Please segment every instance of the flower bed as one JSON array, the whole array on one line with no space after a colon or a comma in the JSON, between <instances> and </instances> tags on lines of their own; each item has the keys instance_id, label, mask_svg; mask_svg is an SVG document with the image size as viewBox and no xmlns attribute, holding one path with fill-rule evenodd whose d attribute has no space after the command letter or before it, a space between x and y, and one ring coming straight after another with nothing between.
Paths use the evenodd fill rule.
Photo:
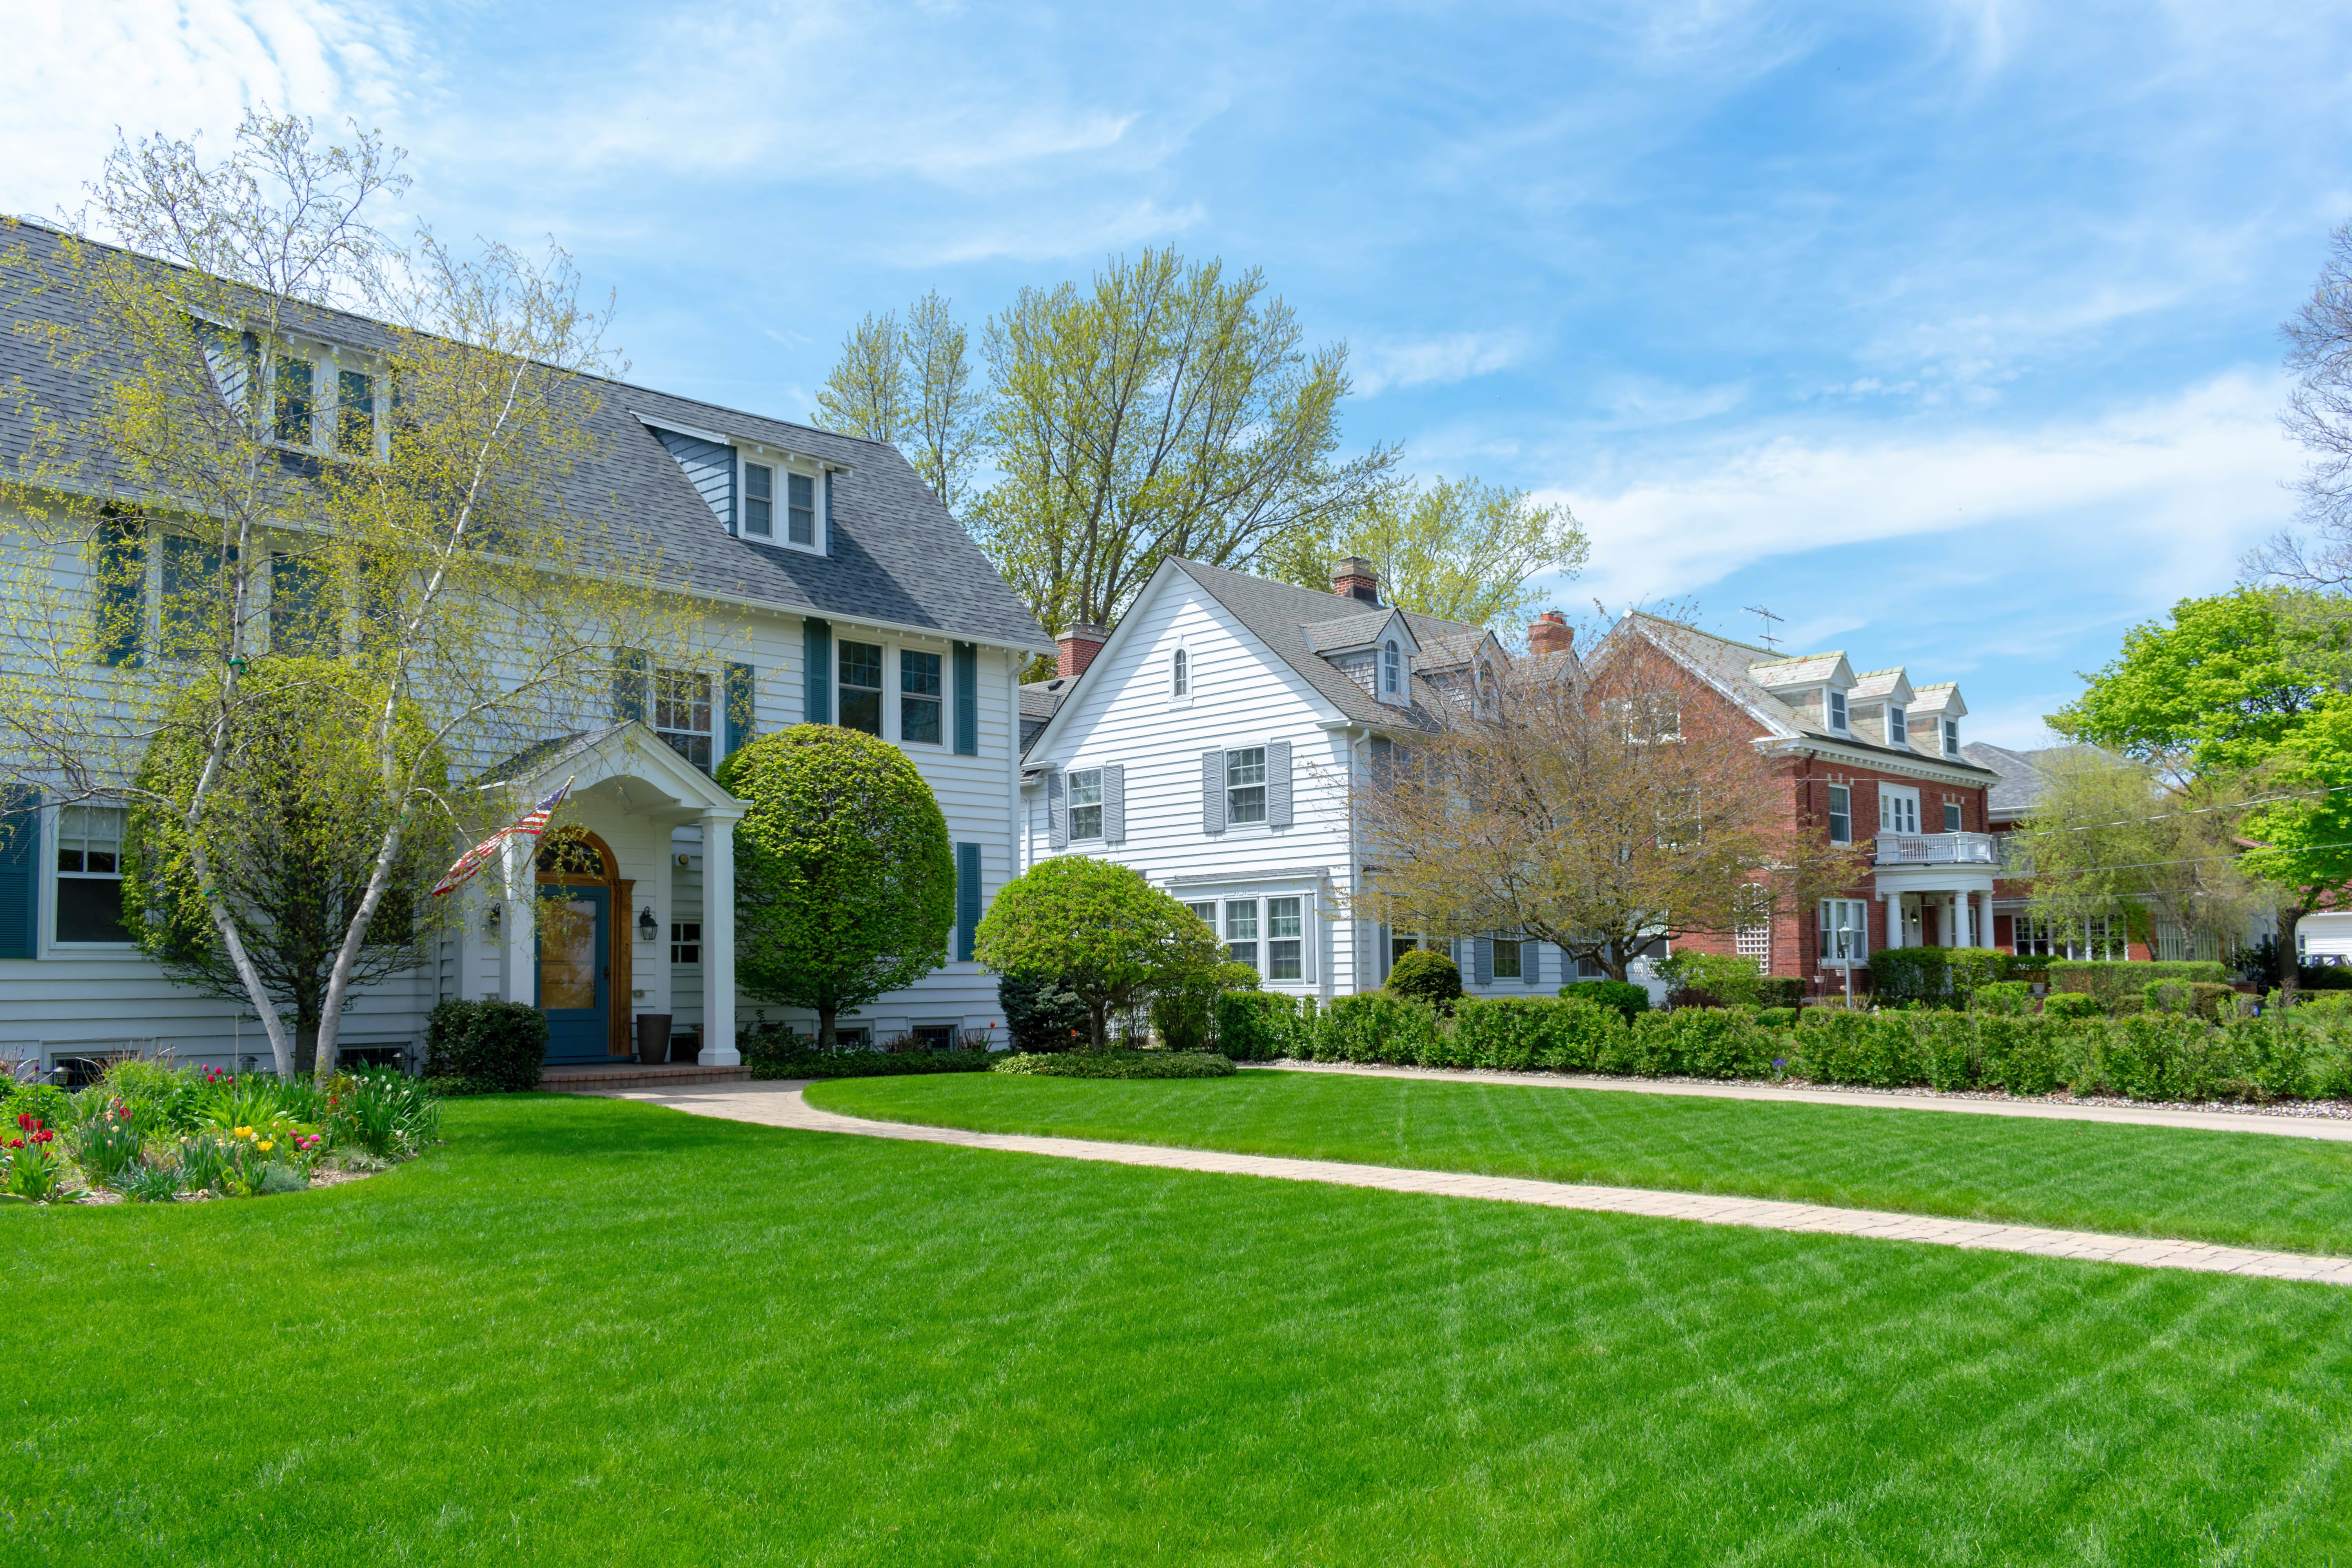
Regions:
<instances>
[{"instance_id":1,"label":"flower bed","mask_svg":"<svg viewBox=\"0 0 2352 1568\"><path fill-rule=\"evenodd\" d=\"M75 1094L47 1085L16 1088L0 1107L9 1134L0 1141L0 1199L30 1202L154 1202L274 1195L373 1173L415 1154L437 1136L439 1106L420 1083L395 1072L363 1070L337 1075L323 1090L308 1079L282 1080L267 1074L230 1075L211 1068L176 1070L147 1061L115 1063L102 1081Z\"/></svg>"}]
</instances>

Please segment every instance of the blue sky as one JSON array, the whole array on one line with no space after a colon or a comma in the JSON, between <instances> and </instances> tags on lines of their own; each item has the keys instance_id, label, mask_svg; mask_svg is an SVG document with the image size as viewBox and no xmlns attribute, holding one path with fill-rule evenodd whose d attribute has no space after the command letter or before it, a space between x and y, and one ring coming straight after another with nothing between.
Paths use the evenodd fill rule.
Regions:
<instances>
[{"instance_id":1,"label":"blue sky","mask_svg":"<svg viewBox=\"0 0 2352 1568\"><path fill-rule=\"evenodd\" d=\"M1081 277L1106 254L1157 243L1262 268L1314 338L1351 346L1350 440L1402 440L1411 470L1508 481L1570 502L1593 538L1592 565L1558 592L1563 608L1679 601L1716 628L1748 637L1767 605L1790 644L1962 684L1977 737L2025 744L2131 624L2232 581L2244 549L2291 519L2297 454L2277 433L2279 323L2308 289L2330 228L2352 215L2352 20L2342 5L1698 4L1264 6L404 5L389 0L75 0L13 24L12 91L0 105L0 209L52 213L91 172L114 130L226 132L247 100L360 118L411 151L415 208L446 235L559 240L616 300L633 380L797 418L855 319L938 287L975 321L1024 285Z\"/></svg>"}]
</instances>

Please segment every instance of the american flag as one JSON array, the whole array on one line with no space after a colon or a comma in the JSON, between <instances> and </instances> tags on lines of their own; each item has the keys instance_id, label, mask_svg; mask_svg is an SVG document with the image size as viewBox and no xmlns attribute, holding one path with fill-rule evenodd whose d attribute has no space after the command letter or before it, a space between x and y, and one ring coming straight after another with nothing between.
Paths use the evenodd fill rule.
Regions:
<instances>
[{"instance_id":1,"label":"american flag","mask_svg":"<svg viewBox=\"0 0 2352 1568\"><path fill-rule=\"evenodd\" d=\"M440 897L468 881L498 849L501 842L512 835L536 838L545 827L553 811L559 807L572 786L572 780L568 778L562 785L543 798L529 811L467 851L431 889L432 896Z\"/></svg>"}]
</instances>

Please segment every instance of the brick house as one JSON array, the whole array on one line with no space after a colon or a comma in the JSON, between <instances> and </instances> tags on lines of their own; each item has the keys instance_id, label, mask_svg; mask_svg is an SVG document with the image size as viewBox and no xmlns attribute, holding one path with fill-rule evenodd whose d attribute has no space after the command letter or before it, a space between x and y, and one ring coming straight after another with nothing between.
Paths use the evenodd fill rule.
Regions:
<instances>
[{"instance_id":1,"label":"brick house","mask_svg":"<svg viewBox=\"0 0 2352 1568\"><path fill-rule=\"evenodd\" d=\"M1843 651L1790 657L1635 613L1614 626L1589 661L1594 680L1643 682L1653 671L1672 674L1682 697L1681 732L1687 743L1748 744L1763 773L1784 792L1790 825L1865 848L1868 868L1857 882L1804 910L1787 911L1732 936L1690 936L1676 945L1754 957L1769 973L1841 987L1849 970L1866 969L1869 954L1888 947L1990 945L1998 933L1995 904L2000 858L1989 813L1998 773L1965 756L1960 734L1967 706L1952 682L1914 687L1902 668L1855 673Z\"/></svg>"}]
</instances>

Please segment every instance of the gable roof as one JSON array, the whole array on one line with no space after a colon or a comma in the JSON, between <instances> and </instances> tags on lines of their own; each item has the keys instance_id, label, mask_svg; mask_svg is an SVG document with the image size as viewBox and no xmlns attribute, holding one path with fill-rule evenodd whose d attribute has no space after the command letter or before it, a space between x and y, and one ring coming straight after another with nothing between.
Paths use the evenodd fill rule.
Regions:
<instances>
[{"instance_id":1,"label":"gable roof","mask_svg":"<svg viewBox=\"0 0 2352 1568\"><path fill-rule=\"evenodd\" d=\"M638 552L650 532L664 582L677 589L803 614L847 619L1045 653L1054 647L1044 628L894 447L610 380L590 380L597 403L585 424L597 440L597 454L554 486L554 500L580 526L581 564L593 570L602 551ZM730 535L650 426L716 433L809 457L836 468L832 511L834 552L829 557ZM0 268L0 384L20 378L41 413L71 425L89 414L100 377L121 372L122 361L100 353L87 374L61 367L41 347L38 329L72 324L76 300L58 231L31 221L0 220L0 247L23 252L24 264ZM382 322L341 311L299 307L294 321L302 335L370 353L391 349L397 335ZM16 468L33 437L27 410L12 399L0 399L0 468ZM89 470L99 489L123 481L96 460ZM33 273L45 273L51 287L37 288Z\"/></svg>"},{"instance_id":2,"label":"gable roof","mask_svg":"<svg viewBox=\"0 0 2352 1568\"><path fill-rule=\"evenodd\" d=\"M1969 761L1999 775L1989 795L1989 814L1992 818L2014 820L2030 813L2046 795L2053 781L2047 770L2050 763L2080 758L2121 761L2101 748L2073 743L2022 752L1982 742L1963 745L1962 753Z\"/></svg>"}]
</instances>

